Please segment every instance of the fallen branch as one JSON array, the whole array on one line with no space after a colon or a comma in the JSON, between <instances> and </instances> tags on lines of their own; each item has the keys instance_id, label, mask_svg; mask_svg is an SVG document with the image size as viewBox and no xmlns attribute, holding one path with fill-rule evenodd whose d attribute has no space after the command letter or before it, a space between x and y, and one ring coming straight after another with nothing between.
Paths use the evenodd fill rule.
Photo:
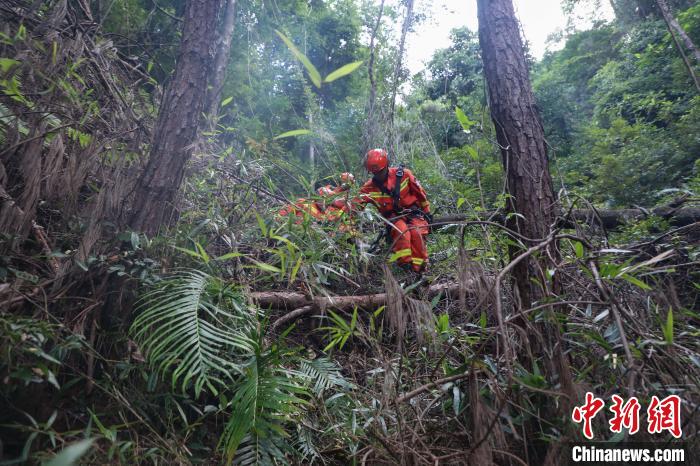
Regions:
<instances>
[{"instance_id":1,"label":"fallen branch","mask_svg":"<svg viewBox=\"0 0 700 466\"><path fill-rule=\"evenodd\" d=\"M312 306L314 310L324 309L351 310L355 307L362 309L375 309L386 304L386 294L382 293L366 295L336 296L328 297L323 296L311 298L304 294L299 292L275 291L255 292L250 294L251 298L260 306L264 308L282 309L298 311L307 306ZM454 299L458 297L459 284L455 283L444 283L428 287L428 295L432 297L442 293Z\"/></svg>"},{"instance_id":2,"label":"fallen branch","mask_svg":"<svg viewBox=\"0 0 700 466\"><path fill-rule=\"evenodd\" d=\"M286 324L290 323L305 315L325 310L329 308L341 311L350 311L356 307L360 309L377 309L387 303L386 293L366 295L321 297L310 298L300 292L271 291L269 292L253 292L250 296L260 307L286 310L293 309L272 323L271 329L275 330ZM459 284L453 283L444 283L428 287L428 296L432 297L442 294L453 299L458 299L459 289Z\"/></svg>"},{"instance_id":3,"label":"fallen branch","mask_svg":"<svg viewBox=\"0 0 700 466\"><path fill-rule=\"evenodd\" d=\"M405 401L409 400L418 395L433 388L436 388L440 385L451 382L456 381L469 376L470 372L463 373L447 377L436 380L421 386L411 391L399 396L396 400L397 403L401 403Z\"/></svg>"},{"instance_id":4,"label":"fallen branch","mask_svg":"<svg viewBox=\"0 0 700 466\"><path fill-rule=\"evenodd\" d=\"M317 309L312 305L307 305L291 312L276 320L271 326L271 330L274 331L281 326L288 322L293 321L304 315L314 312Z\"/></svg>"},{"instance_id":5,"label":"fallen branch","mask_svg":"<svg viewBox=\"0 0 700 466\"><path fill-rule=\"evenodd\" d=\"M700 222L700 208L689 207L685 208L680 208L668 206L662 206L651 210L639 209L599 210L594 211L590 209L572 209L571 216L574 221L594 226L598 225L608 229L614 229L634 221L638 221L653 215L658 216L668 221L673 226L680 227ZM454 214L434 218L433 225L441 225L465 221L473 220L475 216L468 214ZM498 223L505 224L505 214L494 214L484 213L483 218L489 218ZM573 227L572 222L561 219L561 227Z\"/></svg>"}]
</instances>

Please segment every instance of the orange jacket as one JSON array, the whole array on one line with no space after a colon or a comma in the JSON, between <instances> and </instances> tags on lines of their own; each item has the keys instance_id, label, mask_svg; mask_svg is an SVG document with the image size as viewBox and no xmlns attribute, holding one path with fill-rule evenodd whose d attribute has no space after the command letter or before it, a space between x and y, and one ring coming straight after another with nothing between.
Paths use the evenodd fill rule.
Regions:
<instances>
[{"instance_id":1,"label":"orange jacket","mask_svg":"<svg viewBox=\"0 0 700 466\"><path fill-rule=\"evenodd\" d=\"M335 187L327 185L321 187L317 190L317 194L322 199L311 200L303 198L297 199L294 204L283 207L278 213L282 216L293 214L301 218L307 213L316 220L323 220L338 221L349 208L345 196L340 195L347 190L341 186Z\"/></svg>"},{"instance_id":2,"label":"orange jacket","mask_svg":"<svg viewBox=\"0 0 700 466\"><path fill-rule=\"evenodd\" d=\"M318 220L323 220L323 210L316 202L303 198L299 198L292 204L287 205L280 209L279 214L281 216L295 215L297 218L297 223L301 223L305 213Z\"/></svg>"},{"instance_id":3,"label":"orange jacket","mask_svg":"<svg viewBox=\"0 0 700 466\"><path fill-rule=\"evenodd\" d=\"M409 169L404 169L404 174L401 181L399 207L401 209L408 209L416 207L426 213L430 213L430 205L425 192L423 188ZM353 201L361 207L363 207L368 203L373 203L384 217L390 217L399 213L394 211L393 200L391 194L387 194L370 179L360 189L360 196ZM388 176L384 183L384 188L387 193L393 193L394 188L396 181L396 167L390 167Z\"/></svg>"}]
</instances>

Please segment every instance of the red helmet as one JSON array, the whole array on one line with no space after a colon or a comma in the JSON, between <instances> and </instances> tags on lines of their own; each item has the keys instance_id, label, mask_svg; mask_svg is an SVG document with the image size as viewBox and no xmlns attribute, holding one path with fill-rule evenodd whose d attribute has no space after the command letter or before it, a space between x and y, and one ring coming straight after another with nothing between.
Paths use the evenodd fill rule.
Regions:
<instances>
[{"instance_id":1,"label":"red helmet","mask_svg":"<svg viewBox=\"0 0 700 466\"><path fill-rule=\"evenodd\" d=\"M346 184L350 184L350 185L354 184L355 180L354 176L353 174L348 172L343 172L340 177L341 183Z\"/></svg>"},{"instance_id":2,"label":"red helmet","mask_svg":"<svg viewBox=\"0 0 700 466\"><path fill-rule=\"evenodd\" d=\"M383 149L372 149L367 152L366 157L365 166L368 171L374 174L378 173L388 166L388 161L387 152Z\"/></svg>"}]
</instances>

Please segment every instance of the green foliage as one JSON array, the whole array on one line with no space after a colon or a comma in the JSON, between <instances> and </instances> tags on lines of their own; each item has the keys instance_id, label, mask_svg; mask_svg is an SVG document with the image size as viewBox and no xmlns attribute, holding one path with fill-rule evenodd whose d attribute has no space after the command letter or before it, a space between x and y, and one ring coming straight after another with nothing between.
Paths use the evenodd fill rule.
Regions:
<instances>
[{"instance_id":1,"label":"green foliage","mask_svg":"<svg viewBox=\"0 0 700 466\"><path fill-rule=\"evenodd\" d=\"M352 387L342 375L340 367L333 361L327 358L317 358L312 360L302 360L299 369L299 373L303 379L307 380L314 394L319 397L326 392L339 387L341 388L348 389Z\"/></svg>"},{"instance_id":2,"label":"green foliage","mask_svg":"<svg viewBox=\"0 0 700 466\"><path fill-rule=\"evenodd\" d=\"M85 439L68 446L49 461L42 464L45 466L72 466L78 463L81 457L85 455L90 449L93 443L93 439Z\"/></svg>"},{"instance_id":3,"label":"green foliage","mask_svg":"<svg viewBox=\"0 0 700 466\"><path fill-rule=\"evenodd\" d=\"M321 88L322 79L320 74L316 68L304 54L295 46L291 40L287 38L284 34L276 30L275 29L276 34L282 39L285 44L296 58L303 64L306 69L309 76L312 82L317 88Z\"/></svg>"},{"instance_id":4,"label":"green foliage","mask_svg":"<svg viewBox=\"0 0 700 466\"><path fill-rule=\"evenodd\" d=\"M427 348L408 337L399 355L383 333L381 308L372 313L329 311L320 330L325 338L319 345L301 323L279 336L267 331L268 315L250 304L244 290L294 289L313 296L382 291L376 272L386 257L368 252L366 242L384 227L372 209L356 216L351 233L310 219L275 218L281 196L324 200L313 194L316 179L359 167L369 82L360 66L369 58L362 34L373 26L378 5L346 0L309 3L283 0L278 2L240 2L227 82L220 105L221 119L193 160L194 173L187 177L178 226L153 239L126 230L105 247L111 251L75 263L91 280L72 284L59 303L42 304L32 290L45 289L44 255L33 241L26 257L0 259L0 279L27 295L17 307L28 316L0 315L0 396L35 404L34 389L44 388L62 407L43 416L18 411L23 421L2 426L25 435L14 447L19 462L59 460L53 453L84 438L96 439L85 463L175 464L229 461L237 464L400 463L387 447L412 444L419 451L416 435L431 436L417 460L453 454L452 443L443 454L441 441L463 431L478 403L494 414L494 433L503 434L506 445L521 444L522 430L556 441L570 428L564 420L540 418L543 407L560 388L540 370L545 362L535 355L531 368L514 364L514 380L506 376L502 359L490 355L496 334L488 298L466 301L467 313L439 295L432 300L436 337ZM681 190L700 191L700 103L664 27L652 10L625 24L597 24L593 30L569 34L565 47L532 66L532 74L553 160L569 188L601 205L652 204ZM476 34L462 28L453 32L453 43L432 58L428 72L415 77L411 90L396 101L394 161L409 165L427 189L434 211L476 213L504 206L503 169L486 101ZM604 286L621 295L635 321L627 342L634 357L650 362L637 367L641 386L663 387L665 376L652 373L676 360L655 358L671 350L688 367L699 367L694 311L672 303L667 314L658 311L669 269L651 270L651 262L612 249L603 254L576 240L565 250L563 273L575 273L577 286L565 287L558 299L589 300L596 289L584 261L597 261ZM172 73L184 0L120 0L89 3L109 38L89 48L106 63L117 53L134 66L144 86L115 86L127 98L148 101L138 123L148 129L155 114L159 86ZM103 143L114 134L94 127L97 122L115 117L84 78L84 61L66 63L47 86L32 90L24 60L0 56L0 90L6 99L0 107L0 142L28 136L35 126L15 109L29 112L55 92L57 105L71 110L36 113L52 129L75 117L80 123L60 133L72 154ZM528 312L533 324L555 320L572 360L575 380L606 392L622 386L629 369L608 303L566 306L566 313ZM485 271L476 277L488 280L515 243L485 228L448 226L430 238L432 275L454 277L454 254L462 246ZM390 27L400 11L388 5L378 34L374 66L379 110L387 109L396 57ZM97 165L138 168L147 137L129 142L108 140L111 149L94 160ZM478 398L460 380L429 389L398 408L394 400L428 381L474 370ZM669 225L652 217L608 238L611 242L647 240ZM142 293L129 340L114 320L129 318L129 290L116 301L113 286ZM677 12L683 27L698 40L700 6ZM32 49L49 65L61 64L63 48L56 42ZM78 242L58 236L51 257L66 259ZM91 179L78 196L101 202L99 183ZM0 35L4 47L30 38L24 25L11 36ZM39 209L49 218L59 213L40 196ZM683 249L683 262L698 261L697 247ZM84 237L85 219L65 218ZM67 318L71 328L46 323L42 318ZM679 289L679 301L694 302L688 286ZM673 389L691 391L697 377L688 370L689 383ZM309 145L315 149L317 171L309 170ZM325 348L334 358L306 359ZM633 6L651 1L615 0L615 5ZM88 288L89 298L73 299L73 291ZM681 277L698 288L695 271ZM93 396L76 397L86 384ZM504 295L504 312L510 312L510 295ZM659 248L683 241L675 235ZM117 227L106 221L99 226L110 231ZM80 333L95 339L89 348ZM363 387L356 391L343 374ZM514 393L519 403L506 403Z\"/></svg>"},{"instance_id":5,"label":"green foliage","mask_svg":"<svg viewBox=\"0 0 700 466\"><path fill-rule=\"evenodd\" d=\"M263 342L259 339L253 347L253 353L248 363L242 367L242 376L229 405L231 410L228 422L220 439L220 445L226 453L228 465L236 458L236 464L274 464L278 462L286 463L285 455L291 450L284 440L288 435L283 428L283 424L301 415L301 409L305 402L303 398L308 397L309 393L295 374L281 366L280 359L283 355L278 347L274 346L268 350L264 350Z\"/></svg>"},{"instance_id":6,"label":"green foliage","mask_svg":"<svg viewBox=\"0 0 700 466\"><path fill-rule=\"evenodd\" d=\"M357 327L358 309L354 308L353 313L349 322L339 315L332 311L328 311L330 322L331 320L332 325L321 327L318 329L328 331L328 338L329 342L323 351L328 351L336 347L341 350L348 340L350 338L362 334L355 328Z\"/></svg>"},{"instance_id":7,"label":"green foliage","mask_svg":"<svg viewBox=\"0 0 700 466\"><path fill-rule=\"evenodd\" d=\"M669 345L673 345L674 333L674 324L673 309L669 308L665 324L662 329L665 341Z\"/></svg>"},{"instance_id":8,"label":"green foliage","mask_svg":"<svg viewBox=\"0 0 700 466\"><path fill-rule=\"evenodd\" d=\"M55 390L60 390L61 386L57 377L63 363L63 359L73 350L83 348L84 342L77 336L71 336L65 339L59 337L64 330L61 326L51 324L43 320L33 319L10 315L1 315L0 320L0 354L4 355L0 363L0 375L5 382L2 386L4 396L11 397L31 384L50 384Z\"/></svg>"},{"instance_id":9,"label":"green foliage","mask_svg":"<svg viewBox=\"0 0 700 466\"><path fill-rule=\"evenodd\" d=\"M698 152L698 100L693 84L663 21L658 17L651 16L626 27L614 22L568 36L564 49L549 55L537 67L533 80L548 139L555 149L566 184L576 192L598 203L610 206L653 205L661 199L660 193L670 189L683 189L692 175L692 166ZM677 14L694 41L699 41L700 10L697 5Z\"/></svg>"},{"instance_id":10,"label":"green foliage","mask_svg":"<svg viewBox=\"0 0 700 466\"><path fill-rule=\"evenodd\" d=\"M480 52L477 34L464 27L452 29L450 36L451 43L449 47L436 51L427 66L430 73L430 80L427 86L428 97L434 101L442 97L452 106L458 103L460 99L480 90L483 80L481 71L483 66L480 57Z\"/></svg>"},{"instance_id":11,"label":"green foliage","mask_svg":"<svg viewBox=\"0 0 700 466\"><path fill-rule=\"evenodd\" d=\"M239 296L220 279L195 270L185 270L166 280L157 288L144 296L140 305L141 312L131 327L131 334L147 354L151 367L161 375L171 372L171 381L173 388L178 384L183 392L192 386L197 398L205 388L215 394L231 383L236 366L229 357L237 350L248 351L252 344L239 327L249 323L235 315L244 309Z\"/></svg>"}]
</instances>

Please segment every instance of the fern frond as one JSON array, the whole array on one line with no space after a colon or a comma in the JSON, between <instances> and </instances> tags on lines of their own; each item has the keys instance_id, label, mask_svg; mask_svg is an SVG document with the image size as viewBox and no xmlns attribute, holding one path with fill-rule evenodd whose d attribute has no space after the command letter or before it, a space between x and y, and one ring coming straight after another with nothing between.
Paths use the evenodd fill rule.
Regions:
<instances>
[{"instance_id":1,"label":"fern frond","mask_svg":"<svg viewBox=\"0 0 700 466\"><path fill-rule=\"evenodd\" d=\"M197 398L205 387L215 394L224 386L232 383L238 368L229 357L237 350L249 354L253 352L254 343L240 331L233 327L233 323L241 320L220 303L224 302L221 298L222 285L221 280L196 270L185 270L165 280L159 288L145 295L139 306L140 313L131 327L132 338L139 343L153 369L162 376L172 370L171 380L173 387L180 385L183 392L193 384Z\"/></svg>"},{"instance_id":2,"label":"fern frond","mask_svg":"<svg viewBox=\"0 0 700 466\"><path fill-rule=\"evenodd\" d=\"M346 389L351 388L351 384L344 378L338 365L333 361L327 358L318 358L313 360L302 360L299 369L300 375L312 385L312 390L317 396L321 396L323 392L334 387Z\"/></svg>"},{"instance_id":3,"label":"fern frond","mask_svg":"<svg viewBox=\"0 0 700 466\"><path fill-rule=\"evenodd\" d=\"M218 445L226 452L228 464L242 462L246 458L255 458L255 462L263 462L263 457L274 457L279 459L279 453L284 458L283 450L291 450L284 440L289 436L284 428L284 423L299 415L302 405L308 403L303 399L309 393L297 380L294 373L283 368L277 361L279 355L273 349L271 353L263 355L258 352L244 369L244 380L236 390L231 403L231 414Z\"/></svg>"},{"instance_id":4,"label":"fern frond","mask_svg":"<svg viewBox=\"0 0 700 466\"><path fill-rule=\"evenodd\" d=\"M301 453L301 462L304 464L311 464L317 459L322 459L320 453L314 444L312 431L300 424L297 429L295 447Z\"/></svg>"}]
</instances>

